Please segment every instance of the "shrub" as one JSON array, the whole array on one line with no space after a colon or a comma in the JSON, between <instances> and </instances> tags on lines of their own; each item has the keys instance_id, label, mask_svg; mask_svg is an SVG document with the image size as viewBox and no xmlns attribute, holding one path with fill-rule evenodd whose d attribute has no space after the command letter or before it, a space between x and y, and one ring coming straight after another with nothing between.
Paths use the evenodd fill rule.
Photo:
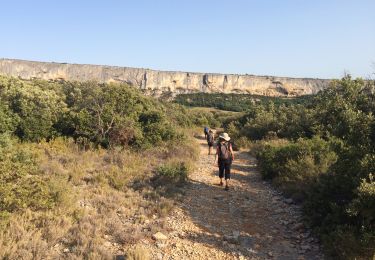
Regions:
<instances>
[{"instance_id":1,"label":"shrub","mask_svg":"<svg viewBox=\"0 0 375 260\"><path fill-rule=\"evenodd\" d=\"M140 92L135 89L123 84L98 84L94 82L68 84L64 85L64 91L67 97L67 101L70 111L69 115L65 117L71 123L60 123L67 134L71 133L76 139L86 139L105 147L120 145L127 146L148 147L152 145L157 145L164 141L172 140L177 137L176 128L166 116L167 106L150 98L142 96ZM172 115L180 114L181 110L177 109ZM178 118L176 115L172 118Z\"/></svg>"},{"instance_id":2,"label":"shrub","mask_svg":"<svg viewBox=\"0 0 375 260\"><path fill-rule=\"evenodd\" d=\"M7 138L5 137L0 147L0 211L2 214L16 212L16 211L28 208L36 210L43 209L47 209L53 207L56 203L54 195L50 188L48 180L41 175L35 160L35 156L27 150L8 138L8 141L4 142Z\"/></svg>"},{"instance_id":3,"label":"shrub","mask_svg":"<svg viewBox=\"0 0 375 260\"><path fill-rule=\"evenodd\" d=\"M159 111L148 111L143 113L139 117L139 122L141 123L143 131L143 145L151 146L155 146L159 144L163 141L174 140L177 136L175 128L166 120L166 115ZM142 145L142 143L139 144Z\"/></svg>"},{"instance_id":4,"label":"shrub","mask_svg":"<svg viewBox=\"0 0 375 260\"><path fill-rule=\"evenodd\" d=\"M18 117L9 110L8 106L3 103L0 103L0 134L6 133L10 133L14 131L17 125L18 121ZM0 100L1 102L1 97Z\"/></svg>"},{"instance_id":5,"label":"shrub","mask_svg":"<svg viewBox=\"0 0 375 260\"><path fill-rule=\"evenodd\" d=\"M142 138L142 133L136 127L132 127L130 122L128 126L114 126L113 130L110 132L109 137L109 144L111 147L120 146L125 147L134 145L136 142L136 140L138 140Z\"/></svg>"},{"instance_id":6,"label":"shrub","mask_svg":"<svg viewBox=\"0 0 375 260\"><path fill-rule=\"evenodd\" d=\"M375 223L374 219L375 213L375 207L374 203L375 199L375 183L371 174L367 179L363 179L360 185L355 192L355 199L353 199L345 209L343 215L339 214L340 211L336 209L336 212L332 212L333 214L337 214L325 219L325 223L323 223L324 232L322 238L328 252L333 256L340 259L372 259L375 254Z\"/></svg>"},{"instance_id":7,"label":"shrub","mask_svg":"<svg viewBox=\"0 0 375 260\"><path fill-rule=\"evenodd\" d=\"M64 96L57 92L54 84L44 85L41 87L34 83L11 78L2 78L2 82L0 82L0 98L3 102L7 103L11 111L19 117L16 133L19 137L25 140L37 141L54 136L56 133L53 126L59 119L65 109Z\"/></svg>"},{"instance_id":8,"label":"shrub","mask_svg":"<svg viewBox=\"0 0 375 260\"><path fill-rule=\"evenodd\" d=\"M288 194L296 198L301 199L305 197L312 183L316 182L319 176L328 172L330 166L337 161L337 157L331 146L330 142L325 141L319 138L315 138L311 139L299 139L298 141L279 146L266 145L258 152L257 157L258 158L262 176L267 179L273 179L275 183L284 191Z\"/></svg>"},{"instance_id":9,"label":"shrub","mask_svg":"<svg viewBox=\"0 0 375 260\"><path fill-rule=\"evenodd\" d=\"M158 177L159 176L162 180L163 182L180 184L186 181L188 176L188 168L184 162L171 162L171 163L163 165L157 168L156 172Z\"/></svg>"}]
</instances>

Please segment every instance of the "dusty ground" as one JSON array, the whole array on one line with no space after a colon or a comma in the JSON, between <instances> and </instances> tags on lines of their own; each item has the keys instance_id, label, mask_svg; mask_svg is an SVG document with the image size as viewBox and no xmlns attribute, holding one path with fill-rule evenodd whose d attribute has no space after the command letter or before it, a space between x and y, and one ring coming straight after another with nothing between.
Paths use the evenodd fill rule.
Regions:
<instances>
[{"instance_id":1,"label":"dusty ground","mask_svg":"<svg viewBox=\"0 0 375 260\"><path fill-rule=\"evenodd\" d=\"M233 165L232 183L230 191L226 191L218 185L217 168L213 163L214 155L207 155L207 148L204 138L198 138L201 146L201 155L198 168L190 177L183 200L166 220L166 231L162 234L166 236L159 238L153 243L146 245L151 251L153 259L289 259L324 259L316 240L302 224L300 210L292 201L284 198L267 183L262 180L256 168L256 160L245 152L236 152L236 159Z\"/></svg>"}]
</instances>

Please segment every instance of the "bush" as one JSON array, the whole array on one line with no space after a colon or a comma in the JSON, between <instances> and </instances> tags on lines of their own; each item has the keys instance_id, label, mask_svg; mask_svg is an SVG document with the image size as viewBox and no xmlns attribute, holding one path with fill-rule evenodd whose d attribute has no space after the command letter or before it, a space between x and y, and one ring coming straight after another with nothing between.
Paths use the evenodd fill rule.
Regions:
<instances>
[{"instance_id":1,"label":"bush","mask_svg":"<svg viewBox=\"0 0 375 260\"><path fill-rule=\"evenodd\" d=\"M258 151L257 156L261 170L262 176L267 179L273 179L275 184L277 184L283 191L297 199L303 199L307 194L311 185L318 180L319 176L327 173L329 168L337 159L335 152L333 151L330 143L319 138L314 138L312 139L303 139L280 146L265 145L263 148Z\"/></svg>"},{"instance_id":2,"label":"bush","mask_svg":"<svg viewBox=\"0 0 375 260\"><path fill-rule=\"evenodd\" d=\"M357 250L364 250L360 254L366 255L369 257L373 256L375 249L375 181L374 177L371 173L366 179L363 179L359 187L357 188L355 198L356 199L352 200L347 210L348 214L356 220L357 224L360 229L352 233L357 234L356 240L360 242L360 246L351 251L355 252ZM343 246L342 251L345 252L344 247ZM348 252L349 254L352 252Z\"/></svg>"},{"instance_id":3,"label":"bush","mask_svg":"<svg viewBox=\"0 0 375 260\"><path fill-rule=\"evenodd\" d=\"M37 141L55 136L56 132L53 127L63 113L66 106L64 102L64 96L56 91L56 86L52 84L43 85L42 87L38 86L37 83L22 81L17 79L0 77L0 99L7 104L12 112L19 117L15 133L24 140Z\"/></svg>"},{"instance_id":4,"label":"bush","mask_svg":"<svg viewBox=\"0 0 375 260\"><path fill-rule=\"evenodd\" d=\"M171 163L158 167L156 171L157 175L161 180L163 182L180 184L186 181L188 176L188 168L184 162L171 162Z\"/></svg>"},{"instance_id":5,"label":"bush","mask_svg":"<svg viewBox=\"0 0 375 260\"><path fill-rule=\"evenodd\" d=\"M18 117L9 110L8 106L3 103L0 103L0 134L9 133L13 132L15 129L18 121Z\"/></svg>"},{"instance_id":6,"label":"bush","mask_svg":"<svg viewBox=\"0 0 375 260\"><path fill-rule=\"evenodd\" d=\"M139 121L141 124L143 131L143 145L150 145L154 146L159 144L163 141L174 140L177 136L175 128L166 120L166 115L159 111L149 111L142 113L139 117Z\"/></svg>"},{"instance_id":7,"label":"bush","mask_svg":"<svg viewBox=\"0 0 375 260\"><path fill-rule=\"evenodd\" d=\"M0 145L0 211L2 215L29 208L30 209L36 210L52 208L56 204L55 197L48 180L44 178L38 168L35 158L35 156L26 149L21 147L14 141L5 136L1 136L2 141Z\"/></svg>"},{"instance_id":8,"label":"bush","mask_svg":"<svg viewBox=\"0 0 375 260\"><path fill-rule=\"evenodd\" d=\"M326 247L327 252L339 259L373 259L375 252L375 223L374 219L375 213L375 183L371 174L368 178L362 180L361 184L354 192L354 199L341 210L337 203L330 206L325 202L319 206L325 209L323 212L330 212L327 216L319 217L324 222L319 225L315 225L316 229L321 231L322 239ZM314 211L308 206L312 206L307 204L306 211L316 218L317 214L321 214L322 210ZM331 199L329 203L333 203Z\"/></svg>"},{"instance_id":9,"label":"bush","mask_svg":"<svg viewBox=\"0 0 375 260\"><path fill-rule=\"evenodd\" d=\"M332 86L318 94L307 107L296 110L297 106L281 107L278 112L269 107L256 109L249 112L235 123L243 128L238 135L255 139L264 138L267 131L275 132L277 136L290 139L291 143L278 146L267 144L260 147L256 144L261 171L264 177L270 179L289 194L303 200L304 212L308 223L321 237L328 253L334 257L342 259L372 259L375 253L374 242L374 228L373 181L371 176L375 171L375 103L374 86L360 79L353 80L348 75L341 80L333 81ZM295 141L298 136L311 139L299 139Z\"/></svg>"},{"instance_id":10,"label":"bush","mask_svg":"<svg viewBox=\"0 0 375 260\"><path fill-rule=\"evenodd\" d=\"M168 118L166 113L169 108L161 103L144 96L135 89L123 84L99 84L92 82L85 83L65 84L64 87L70 112L66 119L70 119L70 124L63 123L66 134L70 133L77 139L85 138L104 147L115 146L119 145L126 146L149 147L153 145L157 145L164 141L173 140L178 137L176 127ZM177 109L172 114L174 119L180 118L175 114L180 114L181 110ZM177 125L182 122L176 120Z\"/></svg>"}]
</instances>

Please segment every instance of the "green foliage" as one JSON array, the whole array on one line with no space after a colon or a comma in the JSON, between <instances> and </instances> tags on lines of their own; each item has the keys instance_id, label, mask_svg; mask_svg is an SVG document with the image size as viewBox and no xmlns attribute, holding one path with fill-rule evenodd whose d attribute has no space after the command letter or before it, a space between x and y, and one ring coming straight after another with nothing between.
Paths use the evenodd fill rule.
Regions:
<instances>
[{"instance_id":1,"label":"green foliage","mask_svg":"<svg viewBox=\"0 0 375 260\"><path fill-rule=\"evenodd\" d=\"M171 162L171 163L161 166L157 168L157 175L163 180L161 181L165 181L168 183L173 183L180 184L186 181L188 176L188 172L189 172L188 168L184 162Z\"/></svg>"},{"instance_id":2,"label":"green foliage","mask_svg":"<svg viewBox=\"0 0 375 260\"><path fill-rule=\"evenodd\" d=\"M66 83L64 87L70 112L68 116L71 120L65 128L65 134L71 133L76 138L84 138L106 147L112 144L116 145L115 131L117 135L126 133L128 140L122 140L128 145L134 144L136 140L142 137L138 120L139 114L153 106L151 101L142 97L134 90L124 85L112 84L105 84L101 85L93 82L88 82L84 83ZM130 134L129 125L132 129L137 128ZM111 141L111 137L115 139Z\"/></svg>"},{"instance_id":3,"label":"green foliage","mask_svg":"<svg viewBox=\"0 0 375 260\"><path fill-rule=\"evenodd\" d=\"M371 175L375 173L375 92L373 83L359 79L354 80L347 76L340 80L333 81L331 87L319 93L308 104L277 105L270 103L251 108L240 118L227 123L225 127L236 139L245 138L252 140L262 140L263 145L255 145L262 174L264 178L270 179L286 193L299 201L303 201L304 210L307 222L321 237L328 253L335 257L342 259L351 259L358 258L371 259L375 254L374 241L374 212L373 181ZM282 138L291 140L287 143L272 140Z\"/></svg>"},{"instance_id":4,"label":"green foliage","mask_svg":"<svg viewBox=\"0 0 375 260\"><path fill-rule=\"evenodd\" d=\"M364 179L362 181L356 192L356 197L350 204L348 208L348 213L352 216L354 216L361 220L362 220L362 228L368 232L375 229L375 182L374 177L371 173L368 177L368 180Z\"/></svg>"},{"instance_id":5,"label":"green foliage","mask_svg":"<svg viewBox=\"0 0 375 260\"><path fill-rule=\"evenodd\" d=\"M355 190L353 195L354 199L341 210L338 204L331 201L330 199L330 203L334 203L330 209L326 202L322 205L329 212L328 216L324 218L324 225L320 227L323 241L329 251L338 258L343 259L354 259L360 257L363 259L371 259L374 257L375 247L375 222L374 218L375 214L375 183L371 174L367 178L362 180L358 188Z\"/></svg>"},{"instance_id":6,"label":"green foliage","mask_svg":"<svg viewBox=\"0 0 375 260\"><path fill-rule=\"evenodd\" d=\"M34 157L28 150L20 147L16 141L10 139L8 136L0 135L1 142L0 147L0 212L2 216L19 210L28 208L33 209L45 209L53 207L54 203L55 203L53 193L50 188L48 181L44 179L39 170Z\"/></svg>"},{"instance_id":7,"label":"green foliage","mask_svg":"<svg viewBox=\"0 0 375 260\"><path fill-rule=\"evenodd\" d=\"M155 145L159 144L163 141L176 139L174 138L178 137L176 132L172 125L168 122L165 114L159 111L149 111L142 113L139 117L139 121L141 124L143 131L144 138L145 142L151 145Z\"/></svg>"},{"instance_id":8,"label":"green foliage","mask_svg":"<svg viewBox=\"0 0 375 260\"><path fill-rule=\"evenodd\" d=\"M85 146L91 143L105 147L123 146L148 147L179 138L178 128L201 124L203 119L204 123L215 121L211 113L200 114L191 112L177 104L163 103L151 98L144 96L137 90L124 84L100 84L93 82L50 82L39 80L28 81L12 78L0 77L0 133L10 132L25 140L35 141L48 140L59 135L70 136Z\"/></svg>"},{"instance_id":9,"label":"green foliage","mask_svg":"<svg viewBox=\"0 0 375 260\"><path fill-rule=\"evenodd\" d=\"M56 86L52 84L48 85L38 86L38 82L28 82L10 78L0 77L0 97L1 101L8 105L12 112L19 118L17 126L16 133L19 137L25 140L37 141L54 136L56 133L53 126L58 120L65 108L64 97L58 94L55 89Z\"/></svg>"},{"instance_id":10,"label":"green foliage","mask_svg":"<svg viewBox=\"0 0 375 260\"><path fill-rule=\"evenodd\" d=\"M246 111L242 113L225 112L199 108L189 109L174 103L164 103L142 95L139 91L124 84L100 84L93 82L52 82L40 80L28 81L0 76L0 218L8 218L14 213L25 209L38 210L50 209L66 200L65 180L42 174L28 140L43 143L44 139L53 143L53 139L60 135L72 138L86 148L98 146L115 148L119 151L128 146L139 149L147 148L160 160L174 156L179 160L171 161L156 169L154 183L158 192L167 192L186 181L189 169L186 159L193 156L192 150L188 149L182 129L195 126L225 127L238 146L250 146L250 141L263 140L255 144L262 175L295 199L303 202L306 220L322 239L326 249L333 257L345 259L361 258L368 259L374 256L374 207L375 141L375 88L370 82L348 77L333 82L331 87L315 96L292 99L263 97L246 95L206 94L201 93L178 96L175 102L192 106L210 106L227 110ZM128 155L112 157L116 164L96 174L97 182L104 182L119 192L124 191L129 181L129 177L137 174L139 166L129 167L132 160L127 161L127 168L122 165ZM89 182L95 182L95 178L86 178L84 169L79 169L72 178L72 182L80 183L84 177ZM24 141L22 145L11 136L17 136Z\"/></svg>"},{"instance_id":11,"label":"green foliage","mask_svg":"<svg viewBox=\"0 0 375 260\"><path fill-rule=\"evenodd\" d=\"M374 148L373 129L374 131L374 104L375 106L374 94L371 94L373 86L367 86L362 79L353 80L348 76L339 81L333 82L332 86L317 96L315 100L316 104L314 108L316 112L315 118L318 123L317 128L318 132L324 135L333 135L345 140L346 143L366 150Z\"/></svg>"},{"instance_id":12,"label":"green foliage","mask_svg":"<svg viewBox=\"0 0 375 260\"><path fill-rule=\"evenodd\" d=\"M270 134L280 138L284 138L297 139L301 137L311 137L313 133L313 117L311 109L309 109L301 105L293 105L287 106L283 105L276 107L274 103L270 103L266 106L259 106L248 111L245 115L238 119L231 122L233 124L232 128L239 129L235 136L244 136L252 140L260 140L269 136ZM226 127L228 130L228 125Z\"/></svg>"},{"instance_id":13,"label":"green foliage","mask_svg":"<svg viewBox=\"0 0 375 260\"><path fill-rule=\"evenodd\" d=\"M6 104L2 103L0 103L0 134L3 134L8 132L12 132L14 131L17 124L17 120L18 118L11 112Z\"/></svg>"},{"instance_id":14,"label":"green foliage","mask_svg":"<svg viewBox=\"0 0 375 260\"><path fill-rule=\"evenodd\" d=\"M315 138L311 139L300 139L295 142L288 143L281 146L273 146L272 143L266 145L258 152L257 157L258 158L262 176L267 179L273 179L275 183L279 185L287 194L299 199L304 198L312 184L317 181L318 177L323 174L326 174L329 168L337 159L336 153L332 150L330 143L319 138Z\"/></svg>"},{"instance_id":15,"label":"green foliage","mask_svg":"<svg viewBox=\"0 0 375 260\"><path fill-rule=\"evenodd\" d=\"M159 145L164 142L182 138L177 128L190 126L197 123L195 115L190 113L184 108L175 104L165 104L148 97L143 96L140 92L133 88L122 84L98 84L93 82L79 83L69 83L64 83L63 89L66 96L69 113L63 119L60 125L64 127L60 128L64 134L73 136L78 140L88 140L104 147L115 146L119 145L126 146L132 146L143 148Z\"/></svg>"},{"instance_id":16,"label":"green foliage","mask_svg":"<svg viewBox=\"0 0 375 260\"><path fill-rule=\"evenodd\" d=\"M187 178L188 170L187 164L196 154L196 143L188 141L187 128L199 124L201 119L216 120L211 112L197 113L176 104L164 103L142 95L139 91L124 84L100 84L93 82L79 83L75 82L32 80L24 80L0 76L0 257L15 259L44 258L48 259L56 256L54 245L59 244L65 247L73 248L68 255L72 257L112 258L99 247L104 234L110 234L122 244L130 242L128 235L135 230L123 225L118 220L118 206L123 205L121 210L123 215L139 215L142 219L155 214L164 217L172 210L174 204L165 196L170 195L174 197L181 193L181 187ZM151 170L157 175L157 186L150 185ZM152 200L146 200L143 196L149 192L157 196ZM146 256L142 253L133 254L133 258ZM139 233L135 232L130 238L138 239Z\"/></svg>"}]
</instances>

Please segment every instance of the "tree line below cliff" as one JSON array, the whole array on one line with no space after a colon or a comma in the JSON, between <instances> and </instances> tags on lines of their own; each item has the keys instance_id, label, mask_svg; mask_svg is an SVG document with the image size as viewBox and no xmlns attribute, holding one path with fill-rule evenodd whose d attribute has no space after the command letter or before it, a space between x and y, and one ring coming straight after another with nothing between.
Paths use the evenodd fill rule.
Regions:
<instances>
[{"instance_id":1,"label":"tree line below cliff","mask_svg":"<svg viewBox=\"0 0 375 260\"><path fill-rule=\"evenodd\" d=\"M313 99L313 95L309 95L291 98L281 97L271 97L258 95L246 94L238 94L230 93L232 94L216 93L193 93L189 94L180 94L175 97L174 102L180 104L191 107L212 107L223 110L227 111L231 111L240 112L251 110L251 109L261 105L266 105L272 103L277 107L283 105L287 106L291 105L302 104L308 104Z\"/></svg>"}]
</instances>

